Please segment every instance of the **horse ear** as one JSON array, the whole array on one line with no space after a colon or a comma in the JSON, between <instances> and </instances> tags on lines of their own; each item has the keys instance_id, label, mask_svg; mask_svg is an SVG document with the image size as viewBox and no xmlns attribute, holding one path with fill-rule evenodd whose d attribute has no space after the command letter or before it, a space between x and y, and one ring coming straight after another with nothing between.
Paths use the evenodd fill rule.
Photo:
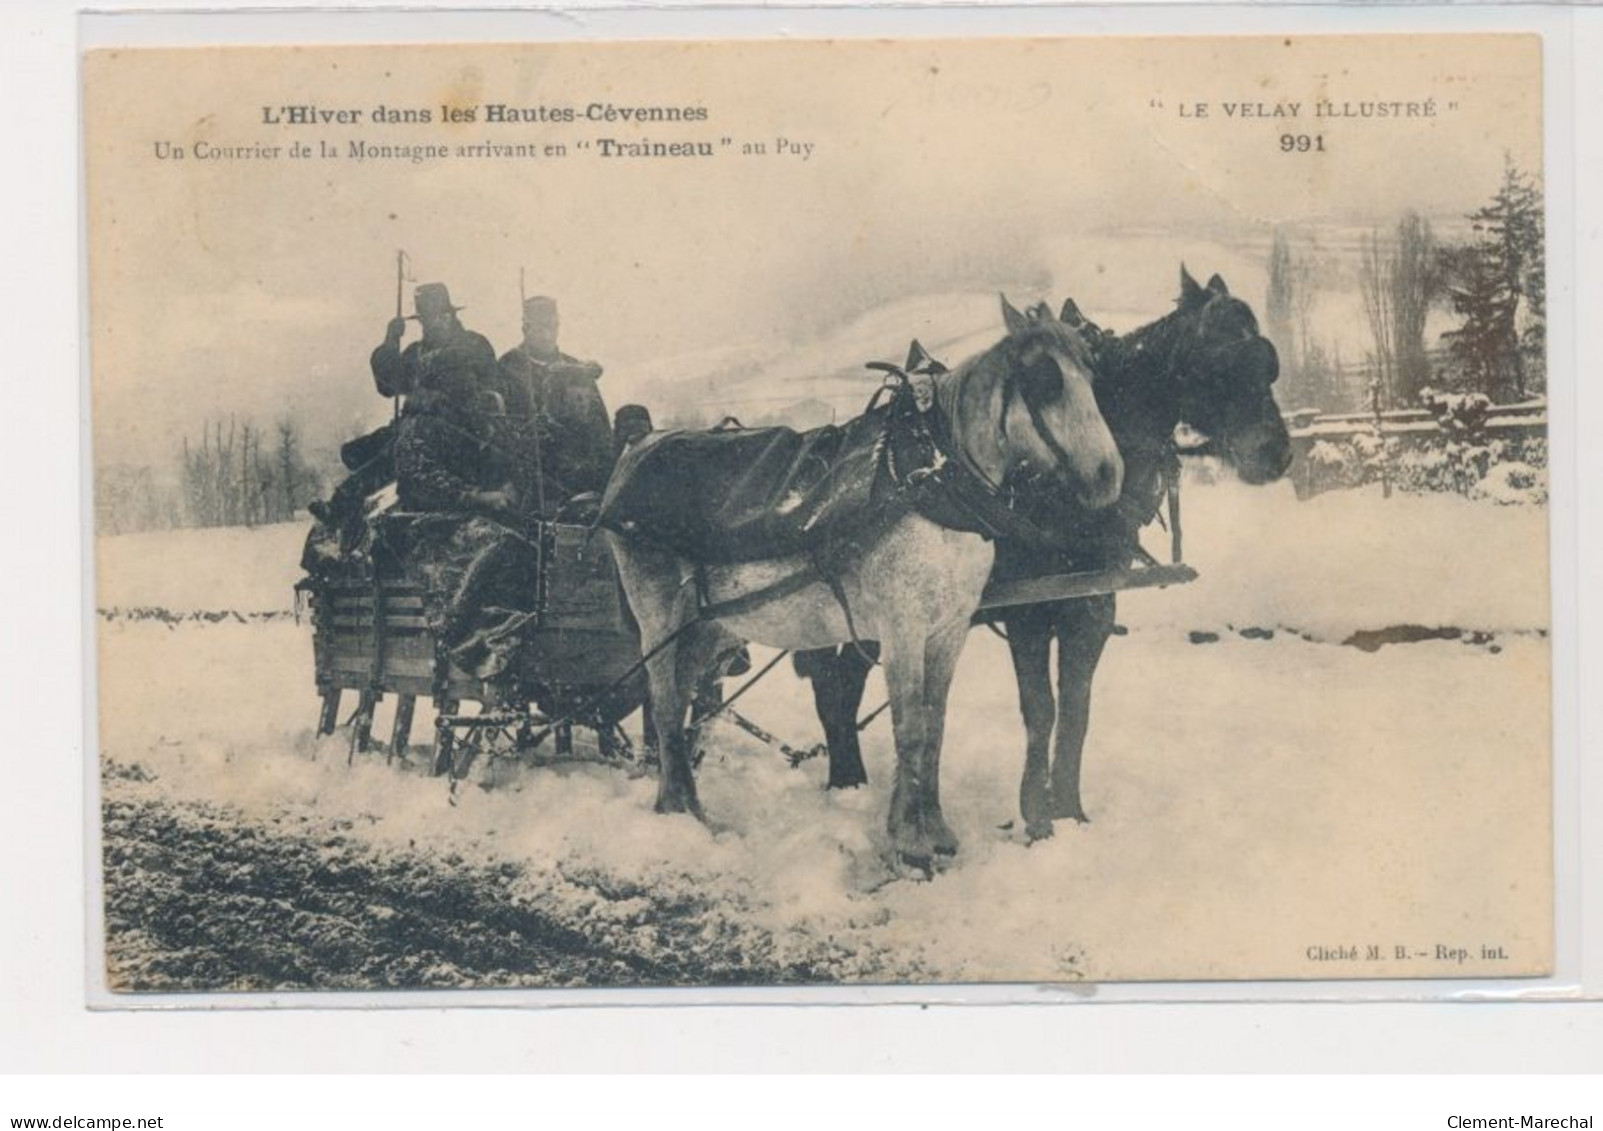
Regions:
<instances>
[{"instance_id":1,"label":"horse ear","mask_svg":"<svg viewBox=\"0 0 1603 1131\"><path fill-rule=\"evenodd\" d=\"M1207 290L1218 295L1228 295L1229 293L1226 285L1222 278L1219 274L1214 274L1210 279L1207 285Z\"/></svg>"},{"instance_id":2,"label":"horse ear","mask_svg":"<svg viewBox=\"0 0 1603 1131\"><path fill-rule=\"evenodd\" d=\"M1031 321L1054 321L1054 316L1047 302L1041 301L1031 306L1026 313Z\"/></svg>"},{"instance_id":3,"label":"horse ear","mask_svg":"<svg viewBox=\"0 0 1603 1131\"><path fill-rule=\"evenodd\" d=\"M918 340L914 339L910 344L906 362L903 368L906 373L917 373L922 370L933 360L931 356Z\"/></svg>"},{"instance_id":4,"label":"horse ear","mask_svg":"<svg viewBox=\"0 0 1603 1131\"><path fill-rule=\"evenodd\" d=\"M1066 298L1059 316L1059 320L1072 327L1079 328L1085 325L1086 319L1072 298Z\"/></svg>"},{"instance_id":5,"label":"horse ear","mask_svg":"<svg viewBox=\"0 0 1603 1131\"><path fill-rule=\"evenodd\" d=\"M1181 287L1180 306L1187 306L1192 305L1204 297L1203 289L1189 273L1183 263L1181 269Z\"/></svg>"},{"instance_id":6,"label":"horse ear","mask_svg":"<svg viewBox=\"0 0 1603 1131\"><path fill-rule=\"evenodd\" d=\"M1027 324L1027 318L1013 307L1004 294L1000 297L1005 326L1010 334L1017 333L1023 330Z\"/></svg>"}]
</instances>

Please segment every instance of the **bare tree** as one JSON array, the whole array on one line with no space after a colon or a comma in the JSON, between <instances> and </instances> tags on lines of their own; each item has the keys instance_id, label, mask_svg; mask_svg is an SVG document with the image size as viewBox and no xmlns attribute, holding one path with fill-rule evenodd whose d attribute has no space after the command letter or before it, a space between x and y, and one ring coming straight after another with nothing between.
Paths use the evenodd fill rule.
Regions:
<instances>
[{"instance_id":1,"label":"bare tree","mask_svg":"<svg viewBox=\"0 0 1603 1131\"><path fill-rule=\"evenodd\" d=\"M1294 384L1294 372L1298 349L1294 312L1296 304L1293 257L1285 232L1276 228L1270 252L1264 310L1266 335L1275 346L1282 360L1282 377L1288 379L1288 384Z\"/></svg>"},{"instance_id":2,"label":"bare tree","mask_svg":"<svg viewBox=\"0 0 1603 1131\"><path fill-rule=\"evenodd\" d=\"M279 499L278 519L282 521L293 517L295 508L297 446L298 439L294 422L286 416L277 423L278 444L277 451Z\"/></svg>"},{"instance_id":3,"label":"bare tree","mask_svg":"<svg viewBox=\"0 0 1603 1131\"><path fill-rule=\"evenodd\" d=\"M1331 411L1343 407L1341 394L1330 372L1328 351L1314 337L1312 314L1321 285L1321 265L1316 253L1294 250L1283 230L1277 230L1271 247L1265 306L1265 332L1279 351L1286 403Z\"/></svg>"},{"instance_id":4,"label":"bare tree","mask_svg":"<svg viewBox=\"0 0 1603 1131\"><path fill-rule=\"evenodd\" d=\"M275 425L276 444L270 449L263 442L270 432L253 421L230 419L225 432L222 420L209 421L202 427L198 443L184 437L178 455L179 485L172 509L181 513L183 524L194 526L252 525L292 520L296 510L322 493L326 474L307 460L301 448L301 429L295 420L285 417Z\"/></svg>"},{"instance_id":5,"label":"bare tree","mask_svg":"<svg viewBox=\"0 0 1603 1131\"><path fill-rule=\"evenodd\" d=\"M248 420L243 424L242 431L238 478L237 482L234 486L238 509L237 520L247 526L255 525L256 517L254 508L256 493L253 483L254 461L252 450L254 430Z\"/></svg>"},{"instance_id":6,"label":"bare tree","mask_svg":"<svg viewBox=\"0 0 1603 1131\"><path fill-rule=\"evenodd\" d=\"M1415 212L1408 212L1398 224L1389 268L1393 377L1393 403L1415 403L1421 390L1431 382L1430 365L1424 343L1425 322L1430 308L1440 291L1439 262L1434 236L1429 222Z\"/></svg>"},{"instance_id":7,"label":"bare tree","mask_svg":"<svg viewBox=\"0 0 1603 1131\"><path fill-rule=\"evenodd\" d=\"M1370 396L1372 404L1395 404L1395 390L1393 346L1395 341L1395 325L1393 279L1393 255L1378 233L1372 230L1363 241L1359 271L1360 290L1365 314L1371 334L1372 348L1368 355L1374 382Z\"/></svg>"}]
</instances>

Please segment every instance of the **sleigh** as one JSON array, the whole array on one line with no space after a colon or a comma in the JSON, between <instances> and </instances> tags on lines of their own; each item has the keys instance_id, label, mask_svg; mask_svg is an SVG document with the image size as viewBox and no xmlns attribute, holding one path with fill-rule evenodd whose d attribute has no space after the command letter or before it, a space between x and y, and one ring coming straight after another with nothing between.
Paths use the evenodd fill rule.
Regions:
<instances>
[{"instance_id":1,"label":"sleigh","mask_svg":"<svg viewBox=\"0 0 1603 1131\"><path fill-rule=\"evenodd\" d=\"M415 705L420 698L432 701L436 726L425 764L435 773L460 778L483 752L514 750L529 760L548 754L551 760L575 757L574 730L591 732L590 757L629 762L636 756L618 721L639 705L644 680L628 678L640 655L638 637L624 605L610 551L583 526L544 522L536 524L530 543L538 549L538 582L531 609L517 617L516 669L493 684L463 666L442 643L425 586L394 565L372 565L345 577L308 577L297 587L311 613L317 691L322 701L317 730L323 736L347 728L350 754L381 751L390 761L411 759ZM388 696L394 700L393 720L387 741L373 735L378 708ZM342 700L354 694L352 713L341 723Z\"/></svg>"}]
</instances>

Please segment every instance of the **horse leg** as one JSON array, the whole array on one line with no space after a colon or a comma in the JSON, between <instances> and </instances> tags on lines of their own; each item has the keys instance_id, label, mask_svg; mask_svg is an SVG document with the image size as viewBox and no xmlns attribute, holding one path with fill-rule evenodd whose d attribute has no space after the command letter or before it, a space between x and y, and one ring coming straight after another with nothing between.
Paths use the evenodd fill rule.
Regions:
<instances>
[{"instance_id":1,"label":"horse leg","mask_svg":"<svg viewBox=\"0 0 1603 1131\"><path fill-rule=\"evenodd\" d=\"M830 788L843 788L866 784L868 779L861 755L859 721L867 679L877 660L879 649L877 643L871 642L842 646L836 668L841 718L843 725L840 737L841 757L837 760L835 753L836 742L832 735L828 740L830 752Z\"/></svg>"},{"instance_id":2,"label":"horse leg","mask_svg":"<svg viewBox=\"0 0 1603 1131\"><path fill-rule=\"evenodd\" d=\"M641 707L642 713L642 741L648 761L660 763L660 740L656 725L655 714L650 693L648 688Z\"/></svg>"},{"instance_id":3,"label":"horse leg","mask_svg":"<svg viewBox=\"0 0 1603 1131\"><path fill-rule=\"evenodd\" d=\"M1115 623L1116 600L1112 593L1060 603L1056 629L1059 643L1058 710L1051 778L1052 816L1088 822L1081 800L1080 783L1083 749L1088 727L1093 677Z\"/></svg>"},{"instance_id":4,"label":"horse leg","mask_svg":"<svg viewBox=\"0 0 1603 1131\"><path fill-rule=\"evenodd\" d=\"M688 697L682 690L677 677L677 643L665 649L647 664L650 687L650 707L659 743L659 786L655 808L658 813L689 812L700 819L702 815L696 790L685 720Z\"/></svg>"},{"instance_id":5,"label":"horse leg","mask_svg":"<svg viewBox=\"0 0 1603 1131\"><path fill-rule=\"evenodd\" d=\"M686 628L678 639L662 648L646 665L649 689L647 709L659 742L659 785L655 808L658 813L687 812L702 818L684 720L693 683L681 684L679 652L702 626ZM694 596L680 584L679 560L661 552L612 537L611 541L630 608L639 627L643 654L649 653L695 617Z\"/></svg>"},{"instance_id":6,"label":"horse leg","mask_svg":"<svg viewBox=\"0 0 1603 1131\"><path fill-rule=\"evenodd\" d=\"M688 725L693 727L719 709L723 703L722 687L715 662L726 652L731 636L714 624L700 624L687 631L677 647L676 679L681 692L687 697ZM702 737L700 728L691 731L687 747L694 766L696 759L696 749Z\"/></svg>"},{"instance_id":7,"label":"horse leg","mask_svg":"<svg viewBox=\"0 0 1603 1131\"><path fill-rule=\"evenodd\" d=\"M1052 836L1053 803L1049 780L1048 745L1053 733L1055 705L1050 676L1050 656L1054 617L1050 606L1025 606L1012 611L1004 620L1018 690L1021 713L1026 732L1025 764L1020 789L1020 811L1025 821L1026 835L1031 841Z\"/></svg>"},{"instance_id":8,"label":"horse leg","mask_svg":"<svg viewBox=\"0 0 1603 1131\"><path fill-rule=\"evenodd\" d=\"M888 820L888 834L892 848L903 863L928 871L937 848L924 819L928 810L927 713L924 700L925 654L923 637L897 636L887 633L883 645L886 686L889 692L897 759Z\"/></svg>"},{"instance_id":9,"label":"horse leg","mask_svg":"<svg viewBox=\"0 0 1603 1131\"><path fill-rule=\"evenodd\" d=\"M946 821L941 808L939 790L939 767L944 735L948 695L960 655L969 631L969 621L965 618L930 637L925 646L924 683L924 702L926 725L926 763L928 772L924 804L923 821L937 855L956 855L959 845L958 838Z\"/></svg>"},{"instance_id":10,"label":"horse leg","mask_svg":"<svg viewBox=\"0 0 1603 1131\"><path fill-rule=\"evenodd\" d=\"M807 672L812 685L815 707L824 730L829 759L827 789L853 788L867 782L866 770L862 761L857 720L867 676L872 667L855 647L847 646L840 649L825 649L808 653L798 668Z\"/></svg>"},{"instance_id":11,"label":"horse leg","mask_svg":"<svg viewBox=\"0 0 1603 1131\"><path fill-rule=\"evenodd\" d=\"M694 779L694 733L687 727L687 716L699 685L727 641L727 635L713 624L699 623L687 628L676 643L663 651L648 664L651 704L660 746L659 791L655 809L661 813L687 812L705 821Z\"/></svg>"}]
</instances>

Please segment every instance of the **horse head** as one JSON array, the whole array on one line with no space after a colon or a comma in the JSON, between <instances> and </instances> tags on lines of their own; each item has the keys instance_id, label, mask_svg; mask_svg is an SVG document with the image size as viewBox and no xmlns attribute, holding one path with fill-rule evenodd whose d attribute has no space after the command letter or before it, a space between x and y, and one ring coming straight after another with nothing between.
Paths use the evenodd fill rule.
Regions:
<instances>
[{"instance_id":1,"label":"horse head","mask_svg":"<svg viewBox=\"0 0 1603 1131\"><path fill-rule=\"evenodd\" d=\"M1249 305L1230 294L1224 281L1216 274L1203 287L1181 266L1181 293L1174 317L1178 333L1171 346L1182 421L1210 438L1217 452L1249 484L1263 484L1283 477L1291 461L1290 437L1271 389L1278 375L1278 358L1273 344L1259 333L1257 321Z\"/></svg>"},{"instance_id":2,"label":"horse head","mask_svg":"<svg viewBox=\"0 0 1603 1131\"><path fill-rule=\"evenodd\" d=\"M1055 317L1044 303L1031 308L1028 314L1017 311L1004 296L1001 301L1007 336L975 362L981 372L989 371L1000 396L993 409L997 414L999 473L1004 478L1026 468L1057 480L1085 506L1098 509L1114 502L1122 487L1123 466L1119 450L1097 406L1093 385L1092 351L1079 331Z\"/></svg>"}]
</instances>

